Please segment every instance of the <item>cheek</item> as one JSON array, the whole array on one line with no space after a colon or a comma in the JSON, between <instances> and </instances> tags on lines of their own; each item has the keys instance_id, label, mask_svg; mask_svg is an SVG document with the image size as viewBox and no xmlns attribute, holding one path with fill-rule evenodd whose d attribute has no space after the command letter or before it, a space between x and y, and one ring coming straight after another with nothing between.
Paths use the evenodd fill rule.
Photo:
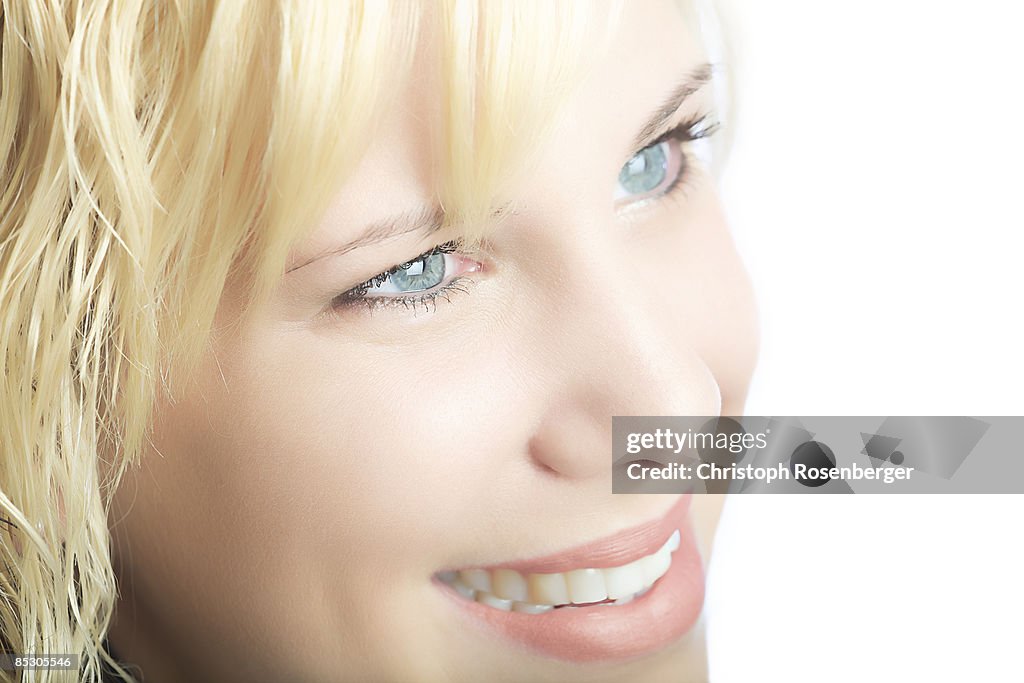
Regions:
<instances>
[{"instance_id":1,"label":"cheek","mask_svg":"<svg viewBox=\"0 0 1024 683\"><path fill-rule=\"evenodd\" d=\"M522 449L526 438L513 427L526 421L506 399L514 393L513 350L496 336L476 339L422 364L410 355L366 347L356 349L327 334L291 333L256 344L249 339L220 350L199 375L210 380L175 406L158 407L153 451L146 454L141 474L119 490L115 515L126 519L119 532L134 579L132 591L174 629L233 636L242 617L254 632L267 633L267 652L282 648L278 661L293 661L296 652L314 652L343 633L346 662L400 641L407 650L435 628L429 601L443 599L428 580L438 569L465 564L467 558L452 554L488 545L487 524L467 523L466 515L494 508L495 480L503 476L495 461L513 467L522 460L495 456ZM303 634L316 627L300 644L279 633Z\"/></svg>"},{"instance_id":2,"label":"cheek","mask_svg":"<svg viewBox=\"0 0 1024 683\"><path fill-rule=\"evenodd\" d=\"M509 384L511 356L498 340L481 338L434 352L426 362L412 354L366 345L356 346L329 333L299 333L262 346L258 355L237 355L227 372L234 388L219 401L221 437L213 437L227 475L238 481L237 495L267 496L279 501L272 525L288 524L290 534L304 536L305 551L336 567L344 557L345 572L398 573L420 581L447 563L436 539L473 525L460 524L459 510L486 509L494 473L494 453L515 448L522 438L507 426L519 422L514 407L497 399L515 390ZM288 353L288 348L303 348L303 354Z\"/></svg>"}]
</instances>

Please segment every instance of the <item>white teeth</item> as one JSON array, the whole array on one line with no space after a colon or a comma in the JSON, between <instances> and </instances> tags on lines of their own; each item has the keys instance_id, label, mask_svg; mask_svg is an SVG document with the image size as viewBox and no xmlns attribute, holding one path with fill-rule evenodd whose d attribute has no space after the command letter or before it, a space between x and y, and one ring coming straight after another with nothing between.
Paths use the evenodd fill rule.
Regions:
<instances>
[{"instance_id":1,"label":"white teeth","mask_svg":"<svg viewBox=\"0 0 1024 683\"><path fill-rule=\"evenodd\" d=\"M491 576L489 571L482 569L472 569L459 571L459 578L468 586L478 591L491 592L492 588L491 583Z\"/></svg>"},{"instance_id":2,"label":"white teeth","mask_svg":"<svg viewBox=\"0 0 1024 683\"><path fill-rule=\"evenodd\" d=\"M645 575L641 565L643 558L627 565L603 570L607 591L607 597L614 600L632 595L650 585L645 582Z\"/></svg>"},{"instance_id":3,"label":"white teeth","mask_svg":"<svg viewBox=\"0 0 1024 683\"><path fill-rule=\"evenodd\" d=\"M511 600L523 602L527 601L527 586L526 579L516 571L507 569L497 569L492 574L493 593L501 598Z\"/></svg>"},{"instance_id":4,"label":"white teeth","mask_svg":"<svg viewBox=\"0 0 1024 683\"><path fill-rule=\"evenodd\" d=\"M511 611L513 601L499 598L489 593L481 591L477 593L476 598L477 602L505 611Z\"/></svg>"},{"instance_id":5,"label":"white teeth","mask_svg":"<svg viewBox=\"0 0 1024 683\"><path fill-rule=\"evenodd\" d=\"M528 581L529 597L531 601L541 604L557 605L570 603L568 591L564 574L556 573L552 574L530 574Z\"/></svg>"},{"instance_id":6,"label":"white teeth","mask_svg":"<svg viewBox=\"0 0 1024 683\"><path fill-rule=\"evenodd\" d=\"M577 604L600 602L608 597L605 585L603 571L599 569L581 569L568 572L565 574L571 602Z\"/></svg>"},{"instance_id":7,"label":"white teeth","mask_svg":"<svg viewBox=\"0 0 1024 683\"><path fill-rule=\"evenodd\" d=\"M651 585L668 571L671 563L671 554L667 548L663 548L653 555L643 558L639 562L643 572L646 585Z\"/></svg>"},{"instance_id":8,"label":"white teeth","mask_svg":"<svg viewBox=\"0 0 1024 683\"><path fill-rule=\"evenodd\" d=\"M477 591L475 594L475 601L503 611L511 611L528 614L541 614L552 610L554 607L550 605L540 605L523 602L504 599L487 592Z\"/></svg>"},{"instance_id":9,"label":"white teeth","mask_svg":"<svg viewBox=\"0 0 1024 683\"><path fill-rule=\"evenodd\" d=\"M520 602L514 602L513 604L512 611L529 614L539 614L551 611L554 607L550 605L538 605Z\"/></svg>"},{"instance_id":10,"label":"white teeth","mask_svg":"<svg viewBox=\"0 0 1024 683\"><path fill-rule=\"evenodd\" d=\"M449 583L459 594L469 600L474 600L476 591L462 582L460 579L456 579Z\"/></svg>"},{"instance_id":11,"label":"white teeth","mask_svg":"<svg viewBox=\"0 0 1024 683\"><path fill-rule=\"evenodd\" d=\"M625 565L605 569L586 568L560 573L523 575L511 569L501 568L492 570L470 569L457 572L445 571L438 574L439 579L452 587L463 597L497 609L528 614L543 614L555 608L572 609L581 606L613 606L624 605L644 595L671 567L672 554L680 547L681 533L676 529L657 552Z\"/></svg>"}]
</instances>

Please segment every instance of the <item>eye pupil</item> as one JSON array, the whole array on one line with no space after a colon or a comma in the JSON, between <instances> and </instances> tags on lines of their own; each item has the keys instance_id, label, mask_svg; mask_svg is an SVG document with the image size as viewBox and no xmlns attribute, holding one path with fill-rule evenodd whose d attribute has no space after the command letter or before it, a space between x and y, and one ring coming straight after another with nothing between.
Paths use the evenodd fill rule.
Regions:
<instances>
[{"instance_id":1,"label":"eye pupil","mask_svg":"<svg viewBox=\"0 0 1024 683\"><path fill-rule=\"evenodd\" d=\"M665 179L668 166L668 161L665 149L665 143L660 143L643 149L631 158L623 167L619 176L619 182L626 191L632 194L643 194L657 189Z\"/></svg>"},{"instance_id":2,"label":"eye pupil","mask_svg":"<svg viewBox=\"0 0 1024 683\"><path fill-rule=\"evenodd\" d=\"M428 255L397 269L391 276L391 281L395 288L404 293L422 291L434 288L443 282L445 273L445 256L442 252Z\"/></svg>"}]
</instances>

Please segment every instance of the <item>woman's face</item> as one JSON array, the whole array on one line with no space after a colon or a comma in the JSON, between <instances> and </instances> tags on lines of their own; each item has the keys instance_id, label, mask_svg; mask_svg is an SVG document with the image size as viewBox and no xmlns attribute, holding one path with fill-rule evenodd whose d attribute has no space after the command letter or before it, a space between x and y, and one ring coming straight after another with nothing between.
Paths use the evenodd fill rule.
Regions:
<instances>
[{"instance_id":1,"label":"woman's face","mask_svg":"<svg viewBox=\"0 0 1024 683\"><path fill-rule=\"evenodd\" d=\"M475 253L425 253L457 236L417 229L379 240L382 225L406 227L432 215L435 178L426 124L431 97L413 86L401 95L361 164L310 238L297 246L272 302L235 325L243 294L230 282L197 384L182 401L158 405L152 449L118 491L112 518L123 597L110 641L125 660L140 663L153 681L522 680L678 680L681 670L702 671L701 640L693 635L703 595L703 578L688 519L707 499L611 494L611 416L740 414L757 347L752 297L707 169L700 160L702 144L651 143L661 132L713 113L710 87L697 89L647 139L635 139L680 85L701 74L704 59L677 10L666 0L628 4L612 42L568 100L533 169L509 198L515 205ZM664 572L651 591L627 604L550 608L552 604L599 602L601 589L630 597ZM656 552L677 528L682 538L666 574ZM415 262L381 284L357 285L409 260ZM448 571L480 569L461 578L490 592L471 594ZM517 611L505 611L501 595L519 596Z\"/></svg>"}]
</instances>

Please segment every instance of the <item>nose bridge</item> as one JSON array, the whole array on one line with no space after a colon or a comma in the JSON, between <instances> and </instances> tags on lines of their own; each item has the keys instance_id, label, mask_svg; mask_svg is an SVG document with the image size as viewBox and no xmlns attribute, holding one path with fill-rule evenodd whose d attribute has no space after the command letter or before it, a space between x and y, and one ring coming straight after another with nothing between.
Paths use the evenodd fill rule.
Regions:
<instances>
[{"instance_id":1,"label":"nose bridge","mask_svg":"<svg viewBox=\"0 0 1024 683\"><path fill-rule=\"evenodd\" d=\"M717 415L722 401L716 380L699 354L679 334L678 314L650 296L638 296L614 252L591 247L586 254L586 264L568 268L559 283L564 292L547 308L539 325L547 331L546 373L549 399L539 428L531 441L531 456L547 468L565 476L581 478L603 473L610 476L611 417L617 415Z\"/></svg>"}]
</instances>

